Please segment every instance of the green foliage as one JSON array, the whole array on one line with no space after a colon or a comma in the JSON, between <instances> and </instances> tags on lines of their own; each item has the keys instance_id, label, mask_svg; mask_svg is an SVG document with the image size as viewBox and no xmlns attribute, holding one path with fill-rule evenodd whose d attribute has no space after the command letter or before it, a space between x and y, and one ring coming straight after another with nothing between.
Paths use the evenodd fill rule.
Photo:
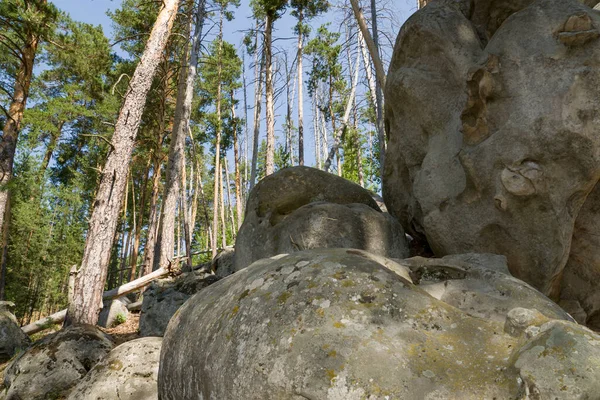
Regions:
<instances>
[{"instance_id":1,"label":"green foliage","mask_svg":"<svg viewBox=\"0 0 600 400\"><path fill-rule=\"evenodd\" d=\"M308 22L315 17L328 11L330 7L328 0L290 0L290 5L293 9L291 15L297 18L298 22L294 28L295 34L303 34L301 35L306 38L310 35L311 28Z\"/></svg>"},{"instance_id":2,"label":"green foliage","mask_svg":"<svg viewBox=\"0 0 600 400\"><path fill-rule=\"evenodd\" d=\"M127 316L122 313L118 313L115 317L113 324L113 326L117 326L122 324L126 322L127 320Z\"/></svg>"},{"instance_id":3,"label":"green foliage","mask_svg":"<svg viewBox=\"0 0 600 400\"><path fill-rule=\"evenodd\" d=\"M266 17L270 17L273 21L279 18L284 11L287 6L287 0L251 0L250 3L254 15L256 19L262 19Z\"/></svg>"}]
</instances>

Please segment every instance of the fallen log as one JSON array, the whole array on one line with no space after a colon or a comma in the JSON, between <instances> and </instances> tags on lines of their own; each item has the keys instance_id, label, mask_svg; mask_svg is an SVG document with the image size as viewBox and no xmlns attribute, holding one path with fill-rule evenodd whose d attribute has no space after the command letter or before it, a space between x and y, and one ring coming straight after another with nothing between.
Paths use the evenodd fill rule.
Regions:
<instances>
[{"instance_id":1,"label":"fallen log","mask_svg":"<svg viewBox=\"0 0 600 400\"><path fill-rule=\"evenodd\" d=\"M160 267L159 269L142 277L116 288L104 292L103 296L103 300L111 300L135 291L147 285L154 280L161 278L169 274L169 270ZM68 311L65 309L39 320L22 327L23 332L29 335L42 331L50 327L51 325L63 322Z\"/></svg>"}]
</instances>

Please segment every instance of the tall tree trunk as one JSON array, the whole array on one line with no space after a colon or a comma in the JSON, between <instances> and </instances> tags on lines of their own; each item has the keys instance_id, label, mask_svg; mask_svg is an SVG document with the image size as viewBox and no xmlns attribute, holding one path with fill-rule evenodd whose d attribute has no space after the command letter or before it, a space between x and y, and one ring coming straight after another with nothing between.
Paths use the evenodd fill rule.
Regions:
<instances>
[{"instance_id":1,"label":"tall tree trunk","mask_svg":"<svg viewBox=\"0 0 600 400\"><path fill-rule=\"evenodd\" d=\"M383 98L382 91L385 87L386 77L382 62L379 53L377 22L376 7L375 0L371 0L373 31L373 37L369 31L363 14L357 0L350 0L354 14L370 54L373 63L375 67L377 81L376 94L377 124L378 138L380 146L380 176L382 176L385 159L385 151L386 145L384 128L383 123L383 114L382 109Z\"/></svg>"},{"instance_id":2,"label":"tall tree trunk","mask_svg":"<svg viewBox=\"0 0 600 400\"><path fill-rule=\"evenodd\" d=\"M272 60L272 38L273 16L267 13L265 27L265 44L264 48L265 54L265 77L266 99L266 120L267 130L266 151L265 172L265 176L273 174L274 170L275 131L274 108L274 91L272 73L273 75Z\"/></svg>"},{"instance_id":3,"label":"tall tree trunk","mask_svg":"<svg viewBox=\"0 0 600 400\"><path fill-rule=\"evenodd\" d=\"M245 61L245 52L242 52L243 57L242 58L243 76L242 74L243 84L243 97L244 111L245 129L244 152L244 170L243 183L240 188L242 195L241 197L245 199L246 195L245 188L249 178L249 165L248 161L249 151L249 129L248 114L247 93L247 89Z\"/></svg>"},{"instance_id":4,"label":"tall tree trunk","mask_svg":"<svg viewBox=\"0 0 600 400\"><path fill-rule=\"evenodd\" d=\"M29 92L33 73L33 68L39 39L32 31L27 34L25 45L21 51L21 63L16 76L12 98L3 130L2 140L0 142L0 230L3 234L2 241L2 256L0 278L0 296L4 295L6 261L8 242L8 227L3 226L9 224L10 218L9 193L7 185L12 178L14 160L18 137ZM46 4L45 0L41 2Z\"/></svg>"},{"instance_id":5,"label":"tall tree trunk","mask_svg":"<svg viewBox=\"0 0 600 400\"><path fill-rule=\"evenodd\" d=\"M147 189L149 178L151 163L151 159L148 159L142 184L140 190L140 204L138 217L135 223L135 230L134 241L130 263L131 270L130 273L130 282L136 278L136 268L139 256L139 252L141 236L141 230L143 222L143 218L145 213Z\"/></svg>"},{"instance_id":6,"label":"tall tree trunk","mask_svg":"<svg viewBox=\"0 0 600 400\"><path fill-rule=\"evenodd\" d=\"M185 141L189 128L194 85L197 73L198 57L205 15L205 0L201 0L195 18L195 29L190 45L185 47L178 83L178 92L175 111L173 132L170 145L166 181L163 197L163 202L158 239L158 252L155 256L155 264L154 269L165 268L172 264L177 264L177 260L173 260L174 246L174 235L175 213L177 202L181 194L180 186L183 164ZM188 32L192 31L191 26L194 21L190 18ZM194 2L190 1L190 13L192 10Z\"/></svg>"},{"instance_id":7,"label":"tall tree trunk","mask_svg":"<svg viewBox=\"0 0 600 400\"><path fill-rule=\"evenodd\" d=\"M316 92L314 97L313 95L313 128L314 138L315 150L316 168L321 169L320 148L320 127L318 122L320 117L319 116L319 110L317 106L317 102L316 98L318 94Z\"/></svg>"},{"instance_id":8,"label":"tall tree trunk","mask_svg":"<svg viewBox=\"0 0 600 400\"><path fill-rule=\"evenodd\" d=\"M228 161L226 157L223 160L225 168L225 172L224 170L225 176L224 183L225 183L229 214L231 222L231 229L234 237L235 237L236 227L235 219L232 206L231 197L231 192L230 177L228 167Z\"/></svg>"},{"instance_id":9,"label":"tall tree trunk","mask_svg":"<svg viewBox=\"0 0 600 400\"><path fill-rule=\"evenodd\" d=\"M118 117L111 143L112 150L108 155L103 171L88 229L81 267L75 280L73 299L69 305L65 326L84 323L93 325L97 323L99 311L102 307L102 295L119 212L123 202L123 194L127 179L132 152L145 104L146 97L170 34L177 12L179 0L164 0L141 59L132 77Z\"/></svg>"},{"instance_id":10,"label":"tall tree trunk","mask_svg":"<svg viewBox=\"0 0 600 400\"><path fill-rule=\"evenodd\" d=\"M301 8L298 14L298 26L300 27L298 37L297 52L297 56L298 102L298 151L299 165L304 165L304 133L303 110L303 37L303 29L302 31L303 15Z\"/></svg>"},{"instance_id":11,"label":"tall tree trunk","mask_svg":"<svg viewBox=\"0 0 600 400\"><path fill-rule=\"evenodd\" d=\"M55 149L62 131L65 121L60 121L57 128L57 132L50 135L50 140L45 152L44 156L42 160L41 169L42 173L46 171Z\"/></svg>"},{"instance_id":12,"label":"tall tree trunk","mask_svg":"<svg viewBox=\"0 0 600 400\"><path fill-rule=\"evenodd\" d=\"M236 210L237 214L237 225L236 227L238 231L242 222L242 215L243 213L242 209L243 205L242 202L241 189L242 187L240 174L239 163L240 152L238 147L239 143L237 135L237 126L234 126L233 133L234 161L235 185ZM230 94L231 96L231 109L232 117L233 121L236 121L236 118L234 102L234 94L233 89Z\"/></svg>"},{"instance_id":13,"label":"tall tree trunk","mask_svg":"<svg viewBox=\"0 0 600 400\"><path fill-rule=\"evenodd\" d=\"M222 70L222 41L223 13L223 6L222 6L219 25L218 52L217 79L216 118L217 124L215 146L215 160L214 187L213 210L213 235L214 240L212 244L212 257L214 258L217 254L218 247L217 243L218 231L219 203L220 171L220 161L221 157L220 153L222 128L221 113L221 107L222 97L221 90L222 84L221 80Z\"/></svg>"},{"instance_id":14,"label":"tall tree trunk","mask_svg":"<svg viewBox=\"0 0 600 400\"><path fill-rule=\"evenodd\" d=\"M219 192L219 200L220 204L219 209L220 209L221 235L222 240L221 243L222 248L225 248L227 244L227 229L225 215L224 189L223 174L223 168L220 166L225 163L221 159L221 165L219 165L219 175L220 179Z\"/></svg>"},{"instance_id":15,"label":"tall tree trunk","mask_svg":"<svg viewBox=\"0 0 600 400\"><path fill-rule=\"evenodd\" d=\"M255 82L254 86L255 90L255 96L253 142L252 162L249 189L251 191L256 182L257 176L257 168L259 145L260 122L262 98L265 53L264 50L260 53L260 63L259 60L259 56L258 25L257 27L255 45Z\"/></svg>"},{"instance_id":16,"label":"tall tree trunk","mask_svg":"<svg viewBox=\"0 0 600 400\"><path fill-rule=\"evenodd\" d=\"M155 156L155 160L153 164L153 175L152 194L150 202L148 225L142 265L143 265L142 276L150 273L153 269L153 264L160 213L158 207L158 200L160 188L161 168L161 161Z\"/></svg>"}]
</instances>

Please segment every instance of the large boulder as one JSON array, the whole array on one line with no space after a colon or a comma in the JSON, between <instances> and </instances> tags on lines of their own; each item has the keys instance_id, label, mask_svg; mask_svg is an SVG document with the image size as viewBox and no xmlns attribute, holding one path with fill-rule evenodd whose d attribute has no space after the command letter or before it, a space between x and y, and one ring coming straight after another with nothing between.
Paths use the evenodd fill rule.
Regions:
<instances>
[{"instance_id":1,"label":"large boulder","mask_svg":"<svg viewBox=\"0 0 600 400\"><path fill-rule=\"evenodd\" d=\"M528 284L510 275L505 256L487 254L465 254L447 256L440 259L416 257L397 261L402 265L410 268L413 282L436 299L440 300L465 312L472 316L504 323L509 312L515 308L524 307L536 310L548 319L557 319L574 321L562 308Z\"/></svg>"},{"instance_id":2,"label":"large boulder","mask_svg":"<svg viewBox=\"0 0 600 400\"><path fill-rule=\"evenodd\" d=\"M108 354L113 347L111 339L97 328L89 325L78 325L69 327L46 337L35 344L11 362L5 371L4 382L6 389L5 400L26 400L57 399L66 396L69 392L96 364Z\"/></svg>"},{"instance_id":3,"label":"large boulder","mask_svg":"<svg viewBox=\"0 0 600 400\"><path fill-rule=\"evenodd\" d=\"M194 294L218 280L217 276L209 274L202 270L198 270L181 274L177 277L173 278L160 279L152 282L144 292L139 324L139 331L141 336L162 337L171 318L180 307Z\"/></svg>"},{"instance_id":4,"label":"large boulder","mask_svg":"<svg viewBox=\"0 0 600 400\"><path fill-rule=\"evenodd\" d=\"M146 337L124 343L115 348L85 376L73 390L67 400L93 400L104 399L109 400L113 399L126 400L157 400L157 378L159 366L159 359L162 339L155 337Z\"/></svg>"},{"instance_id":5,"label":"large boulder","mask_svg":"<svg viewBox=\"0 0 600 400\"><path fill-rule=\"evenodd\" d=\"M561 300L559 304L575 317L579 322L600 331L600 292L598 284L600 280L600 182L588 197L577 218L572 240L570 256L564 271L561 288Z\"/></svg>"},{"instance_id":6,"label":"large boulder","mask_svg":"<svg viewBox=\"0 0 600 400\"><path fill-rule=\"evenodd\" d=\"M304 250L320 248L352 248L363 249L383 256L401 258L408 256L408 249L404 232L400 224L388 214L381 211L369 191L343 178L310 167L294 167L281 170L265 178L254 187L249 196L244 221L238 233L235 246L234 269L237 271L262 258Z\"/></svg>"},{"instance_id":7,"label":"large boulder","mask_svg":"<svg viewBox=\"0 0 600 400\"><path fill-rule=\"evenodd\" d=\"M386 125L389 138L383 182L383 196L390 212L400 220L407 232L417 239L426 240L436 255L484 252L506 255L512 273L555 299L559 298L562 273L569 257L575 221L585 200L600 178L600 90L600 70L596 65L600 55L600 14L575 0L435 0L412 16L402 28L396 43L386 84ZM596 224L593 234L598 235L600 226Z\"/></svg>"},{"instance_id":8,"label":"large boulder","mask_svg":"<svg viewBox=\"0 0 600 400\"><path fill-rule=\"evenodd\" d=\"M477 317L433 297L412 282L410 269L399 262L358 250L348 249L324 249L299 252L274 259L261 260L212 286L190 299L172 318L164 338L158 379L159 397L163 399L311 399L346 400L371 399L492 399L524 398L534 385L520 376L543 376L549 389L544 393L560 393L560 398L591 398L597 395L597 377L600 372L600 354L572 355L566 361L557 356L537 370L534 362L519 361L532 345L536 333L548 331L541 327L553 320L536 311L543 317L524 320L526 334L504 332L505 321ZM596 346L600 337L563 320L564 330L576 335L571 342L553 342L543 339L549 350L567 353L572 342L577 342L581 351ZM555 317L563 315L559 310L540 301L541 293L521 298L525 304L532 297L532 305ZM569 375L562 387L563 374ZM578 375L579 369L586 369L586 373ZM574 384L580 375L583 382Z\"/></svg>"},{"instance_id":9,"label":"large boulder","mask_svg":"<svg viewBox=\"0 0 600 400\"><path fill-rule=\"evenodd\" d=\"M14 303L5 301L0 301L0 363L6 362L14 356L19 351L24 350L32 343L28 336L22 331L14 314L10 311L13 306L14 308Z\"/></svg>"}]
</instances>

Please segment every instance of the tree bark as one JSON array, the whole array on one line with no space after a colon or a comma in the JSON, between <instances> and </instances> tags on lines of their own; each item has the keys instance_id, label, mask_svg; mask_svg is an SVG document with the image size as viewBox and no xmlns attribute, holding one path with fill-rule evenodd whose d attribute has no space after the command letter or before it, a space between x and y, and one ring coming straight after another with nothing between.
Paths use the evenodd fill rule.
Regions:
<instances>
[{"instance_id":1,"label":"tree bark","mask_svg":"<svg viewBox=\"0 0 600 400\"><path fill-rule=\"evenodd\" d=\"M220 204L219 208L220 210L221 232L221 236L222 240L221 242L222 248L225 248L227 244L227 238L226 240L227 232L225 213L224 190L223 175L224 171L220 164L219 167L219 175L220 179L219 186L219 200ZM221 163L224 164L224 160L222 160Z\"/></svg>"},{"instance_id":2,"label":"tree bark","mask_svg":"<svg viewBox=\"0 0 600 400\"><path fill-rule=\"evenodd\" d=\"M102 306L102 295L119 212L123 202L123 195L135 140L141 119L147 94L151 86L154 75L169 37L177 12L179 0L164 0L141 59L132 77L118 117L111 143L112 150L108 156L103 171L88 229L81 267L75 281L74 297L69 306L65 325L78 324L96 325L98 318L98 314Z\"/></svg>"},{"instance_id":3,"label":"tree bark","mask_svg":"<svg viewBox=\"0 0 600 400\"><path fill-rule=\"evenodd\" d=\"M258 28L257 30L255 44L255 95L253 143L251 174L249 186L249 190L252 190L256 182L257 176L257 168L259 145L260 121L262 98L264 67L264 49L261 55L259 64L258 57L259 52L258 47Z\"/></svg>"},{"instance_id":4,"label":"tree bark","mask_svg":"<svg viewBox=\"0 0 600 400\"><path fill-rule=\"evenodd\" d=\"M242 222L242 208L243 206L242 201L241 190L242 186L239 166L239 162L240 152L238 147L239 143L237 135L237 128L235 125L233 131L234 162L235 184L235 200L236 198L237 225L236 227L238 231ZM234 102L234 94L231 90L231 109L233 121L236 121L236 118Z\"/></svg>"},{"instance_id":5,"label":"tree bark","mask_svg":"<svg viewBox=\"0 0 600 400\"><path fill-rule=\"evenodd\" d=\"M136 268L139 256L139 252L141 236L141 230L143 222L143 218L145 213L147 189L149 178L151 161L152 160L148 159L143 180L140 191L140 203L139 212L137 220L135 224L135 234L134 241L130 263L131 268L129 281L133 281L135 278L137 273Z\"/></svg>"},{"instance_id":6,"label":"tree bark","mask_svg":"<svg viewBox=\"0 0 600 400\"><path fill-rule=\"evenodd\" d=\"M173 262L174 246L174 227L177 202L181 194L181 187L180 187L185 147L185 139L188 133L192 104L194 85L197 73L198 57L205 15L205 0L201 0L195 15L194 32L190 45L185 47L181 63L175 112L173 132L171 138L167 168L166 182L164 190L159 232L157 244L159 251L155 256L155 269L168 266ZM190 18L188 33L194 21ZM190 2L192 8L194 2Z\"/></svg>"},{"instance_id":7,"label":"tree bark","mask_svg":"<svg viewBox=\"0 0 600 400\"><path fill-rule=\"evenodd\" d=\"M272 39L273 17L267 12L265 27L265 44L264 48L265 54L265 78L266 100L266 120L267 130L266 151L265 172L265 176L273 174L274 170L275 131L274 110L274 92L272 76Z\"/></svg>"},{"instance_id":8,"label":"tree bark","mask_svg":"<svg viewBox=\"0 0 600 400\"><path fill-rule=\"evenodd\" d=\"M297 54L298 102L298 164L303 167L304 164L304 133L303 110L303 30L302 32L303 14L301 8L298 13L298 25L300 28L298 35Z\"/></svg>"},{"instance_id":9,"label":"tree bark","mask_svg":"<svg viewBox=\"0 0 600 400\"><path fill-rule=\"evenodd\" d=\"M219 31L217 77L216 110L216 120L217 124L215 146L215 162L214 185L213 208L213 235L214 240L212 244L212 258L216 257L218 248L217 242L219 219L219 197L220 177L221 173L220 162L221 157L220 154L222 126L221 115L221 104L222 98L221 89L222 85L221 81L222 67L222 41L223 13L223 6L220 14Z\"/></svg>"}]
</instances>

